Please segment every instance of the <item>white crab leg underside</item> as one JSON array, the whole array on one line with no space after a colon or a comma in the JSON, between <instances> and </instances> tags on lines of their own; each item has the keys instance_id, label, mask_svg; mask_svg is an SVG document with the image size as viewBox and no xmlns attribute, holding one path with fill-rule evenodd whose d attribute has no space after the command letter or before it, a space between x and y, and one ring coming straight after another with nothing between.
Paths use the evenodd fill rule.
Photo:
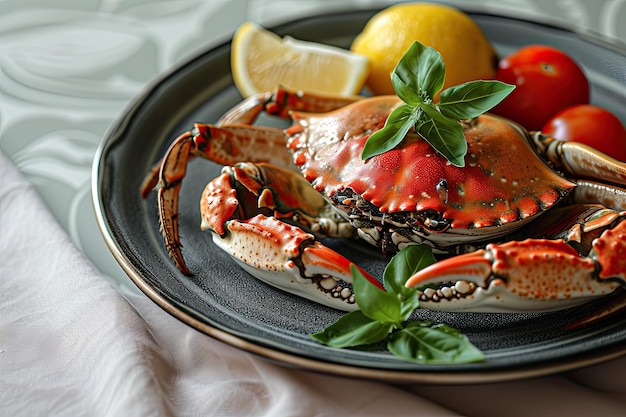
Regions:
<instances>
[{"instance_id":1,"label":"white crab leg underside","mask_svg":"<svg viewBox=\"0 0 626 417\"><path fill-rule=\"evenodd\" d=\"M569 308L613 292L620 284L616 282L599 281L591 278L591 273L594 269L594 261L588 258L581 258L574 253L550 251L550 246L558 243L544 240L537 240L538 246L535 251L523 251L524 247L536 241L529 240L524 242L511 242L510 245L520 244L520 250L508 252L506 256L516 256L516 262L504 261L497 245L489 245L487 249L449 259L432 265L422 270L408 280L407 286L421 289L420 306L433 310L482 312L532 312L551 311ZM555 268L559 268L558 274L553 273Z\"/></svg>"},{"instance_id":2,"label":"white crab leg underside","mask_svg":"<svg viewBox=\"0 0 626 417\"><path fill-rule=\"evenodd\" d=\"M272 286L293 294L340 310L349 311L358 309L350 284L352 280L350 270L351 262L339 254L319 243L314 241L314 236L274 218L258 215L245 221L229 221L226 226L228 232L225 237L213 232L213 239L217 246L233 257L240 266L255 277Z\"/></svg>"}]
</instances>

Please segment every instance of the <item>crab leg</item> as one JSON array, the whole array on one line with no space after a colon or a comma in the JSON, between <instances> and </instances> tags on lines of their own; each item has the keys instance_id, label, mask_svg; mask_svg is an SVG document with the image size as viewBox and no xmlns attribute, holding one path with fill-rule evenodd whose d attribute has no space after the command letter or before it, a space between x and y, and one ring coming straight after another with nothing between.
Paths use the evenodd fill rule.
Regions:
<instances>
[{"instance_id":1,"label":"crab leg","mask_svg":"<svg viewBox=\"0 0 626 417\"><path fill-rule=\"evenodd\" d=\"M320 233L346 237L354 235L354 230L347 224L341 225L332 220L320 218L330 206L300 175L270 165L243 163L232 167L225 167L222 174L207 185L201 201L202 227L213 232L213 239L216 245L232 256L244 269L259 279L273 286L325 305L344 310L353 310L357 308L351 288L350 260L316 241L314 234L304 231L301 227L316 230ZM382 288L374 278L362 271L373 283Z\"/></svg>"},{"instance_id":2,"label":"crab leg","mask_svg":"<svg viewBox=\"0 0 626 417\"><path fill-rule=\"evenodd\" d=\"M338 109L363 98L359 96L338 96L320 95L309 93L296 92L282 88L279 88L273 92L262 93L249 97L223 115L216 124L222 126L234 124L250 124L254 123L259 115L264 112L270 115L288 119L291 111L302 111L314 113L326 112Z\"/></svg>"},{"instance_id":3,"label":"crab leg","mask_svg":"<svg viewBox=\"0 0 626 417\"><path fill-rule=\"evenodd\" d=\"M145 198L160 181L168 181L168 176L172 176L174 169L178 174L177 181L182 179L186 171L182 166L187 164L193 156L199 156L213 161L219 164L230 165L243 161L260 162L268 162L279 166L292 167L291 156L286 147L286 140L282 131L276 128L242 125L234 125L221 127L208 124L195 124L191 131L184 133L175 140L167 151L163 159L156 164L147 175L141 187L141 194Z\"/></svg>"},{"instance_id":4,"label":"crab leg","mask_svg":"<svg viewBox=\"0 0 626 417\"><path fill-rule=\"evenodd\" d=\"M616 212L606 209L599 209L593 214L588 216L585 224L576 223L568 232L566 237L554 240L544 239L529 239L522 241L513 241L502 244L490 244L484 249L444 260L420 271L407 281L407 286L421 288L434 285L432 289L424 289L421 305L426 308L435 310L489 312L549 311L570 307L587 302L597 297L608 294L626 284L626 212ZM592 248L583 256L575 247L585 246L586 234L599 237L592 240Z\"/></svg>"},{"instance_id":5,"label":"crab leg","mask_svg":"<svg viewBox=\"0 0 626 417\"><path fill-rule=\"evenodd\" d=\"M574 177L584 177L607 181L614 184L626 185L626 164L588 146L577 142L565 142L557 140L551 137L542 135L540 132L535 132L532 136L533 142L538 152L548 159L559 169L563 170Z\"/></svg>"},{"instance_id":6,"label":"crab leg","mask_svg":"<svg viewBox=\"0 0 626 417\"><path fill-rule=\"evenodd\" d=\"M618 211L626 210L626 189L587 180L578 180L576 186L569 196L574 203L597 203Z\"/></svg>"},{"instance_id":7,"label":"crab leg","mask_svg":"<svg viewBox=\"0 0 626 417\"><path fill-rule=\"evenodd\" d=\"M255 149L258 160L268 160L274 163L289 165L291 158L285 147L284 136L279 129L244 126L216 127L218 126L197 124L191 132L187 132L178 137L169 148L160 164L158 169L154 168L150 171L142 185L141 194L144 198L155 188L159 191L157 196L159 220L166 247L168 251L178 268L185 274L189 273L181 254L178 227L178 201L181 184L186 174L188 162L194 156L200 156L221 163L227 163L236 158L248 159L250 155L242 150ZM224 148L232 150L227 153ZM250 146L253 141L255 146Z\"/></svg>"},{"instance_id":8,"label":"crab leg","mask_svg":"<svg viewBox=\"0 0 626 417\"><path fill-rule=\"evenodd\" d=\"M293 168L291 154L287 151L285 134L280 129L255 126L251 126L262 112L282 118L289 118L292 111L324 112L334 110L363 98L358 96L326 96L296 92L280 88L273 92L263 93L247 98L224 114L215 125L207 124L195 124L193 131L185 133L175 140L170 149L177 143L192 139L194 144L190 151L190 155L184 161L189 161L194 154L221 164L230 165L240 162L267 162L283 167ZM143 199L157 186L159 173L167 155L156 163L147 175L141 187L141 192Z\"/></svg>"}]
</instances>

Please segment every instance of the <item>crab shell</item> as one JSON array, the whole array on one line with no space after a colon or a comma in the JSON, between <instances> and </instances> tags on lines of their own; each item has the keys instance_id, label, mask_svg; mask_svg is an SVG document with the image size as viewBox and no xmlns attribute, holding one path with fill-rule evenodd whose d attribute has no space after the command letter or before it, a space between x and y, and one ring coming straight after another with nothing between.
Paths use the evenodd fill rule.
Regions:
<instances>
[{"instance_id":1,"label":"crab shell","mask_svg":"<svg viewBox=\"0 0 626 417\"><path fill-rule=\"evenodd\" d=\"M361 154L365 142L372 132L382 128L389 113L401 103L394 95L366 99L329 113L317 114L294 112L291 116L297 124L286 130L295 163L312 186L359 224L362 219L375 217L405 222L409 229L431 241L433 233L456 232L466 236L466 241L475 241L477 236L488 238L508 233L555 204L576 185L552 170L539 158L529 144L526 131L511 121L492 115L486 114L462 125L468 145L464 168L455 167L417 134L409 133L400 146L386 153L363 160ZM360 197L356 202L352 195Z\"/></svg>"}]
</instances>

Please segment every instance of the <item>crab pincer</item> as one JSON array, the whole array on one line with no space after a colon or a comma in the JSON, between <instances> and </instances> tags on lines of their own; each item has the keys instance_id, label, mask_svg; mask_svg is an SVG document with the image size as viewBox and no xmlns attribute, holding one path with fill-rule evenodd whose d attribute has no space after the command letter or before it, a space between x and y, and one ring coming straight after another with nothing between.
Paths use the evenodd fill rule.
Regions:
<instances>
[{"instance_id":1,"label":"crab pincer","mask_svg":"<svg viewBox=\"0 0 626 417\"><path fill-rule=\"evenodd\" d=\"M221 175L208 184L201 200L202 228L211 231L216 245L227 253L245 269L257 278L275 287L341 310L353 310L358 308L351 287L352 278L350 269L351 261L317 241L315 234L304 230L314 230L317 235L350 238L355 232L341 217L322 217L330 208L327 202L300 176L292 171L265 164L240 163L232 167L224 167ZM367 279L381 289L382 285L366 272L362 270Z\"/></svg>"},{"instance_id":2,"label":"crab pincer","mask_svg":"<svg viewBox=\"0 0 626 417\"><path fill-rule=\"evenodd\" d=\"M447 311L466 310L487 312L550 311L572 307L609 294L626 284L626 212L619 212L595 207L590 209L584 208L588 221L583 224L572 224L564 237L555 239L528 239L488 245L483 249L443 260L420 271L407 280L406 287L422 288L421 304L428 309L443 309ZM447 290L448 297L442 296L440 289L444 288L465 288L465 291ZM592 234L592 239L583 235Z\"/></svg>"}]
</instances>

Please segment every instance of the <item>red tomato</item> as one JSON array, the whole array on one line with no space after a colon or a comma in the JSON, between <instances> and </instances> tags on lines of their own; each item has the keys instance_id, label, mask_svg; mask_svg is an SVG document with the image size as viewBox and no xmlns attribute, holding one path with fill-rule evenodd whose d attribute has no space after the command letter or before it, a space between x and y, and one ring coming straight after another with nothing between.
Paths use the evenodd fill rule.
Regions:
<instances>
[{"instance_id":1,"label":"red tomato","mask_svg":"<svg viewBox=\"0 0 626 417\"><path fill-rule=\"evenodd\" d=\"M515 121L529 130L539 130L550 117L566 107L576 104L585 104L589 102L589 83L584 73L574 60L564 52L552 47L540 45L531 45L522 48L500 60L496 78L503 82L516 85L516 89L491 111Z\"/></svg>"},{"instance_id":2,"label":"red tomato","mask_svg":"<svg viewBox=\"0 0 626 417\"><path fill-rule=\"evenodd\" d=\"M552 117L542 129L543 133L564 141L576 141L595 148L600 151L621 161L626 161L626 129L621 121L614 114L603 108L592 105L574 105L563 110Z\"/></svg>"}]
</instances>

